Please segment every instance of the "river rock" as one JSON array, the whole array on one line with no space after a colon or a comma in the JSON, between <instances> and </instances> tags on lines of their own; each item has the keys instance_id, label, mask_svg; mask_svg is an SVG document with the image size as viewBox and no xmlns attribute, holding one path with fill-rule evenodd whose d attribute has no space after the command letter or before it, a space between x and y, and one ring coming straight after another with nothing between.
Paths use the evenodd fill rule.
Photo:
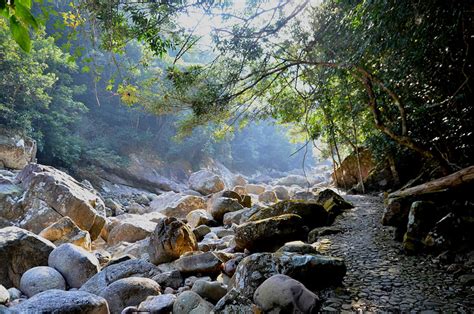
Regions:
<instances>
[{"instance_id":1,"label":"river rock","mask_svg":"<svg viewBox=\"0 0 474 314\"><path fill-rule=\"evenodd\" d=\"M29 269L38 266L48 265L48 256L56 247L49 241L38 236L26 230L16 227L7 227L0 229L0 283L9 288L13 286L20 287L20 280L22 275Z\"/></svg>"},{"instance_id":2,"label":"river rock","mask_svg":"<svg viewBox=\"0 0 474 314\"><path fill-rule=\"evenodd\" d=\"M256 290L253 298L256 304L265 312L271 312L310 313L315 313L318 309L318 297L301 283L285 275L278 274L266 279Z\"/></svg>"},{"instance_id":3,"label":"river rock","mask_svg":"<svg viewBox=\"0 0 474 314\"><path fill-rule=\"evenodd\" d=\"M104 268L92 277L82 286L80 290L99 295L103 291L111 284L116 281L124 278L133 277L153 278L162 272L153 264L141 259L129 259L124 261L110 265Z\"/></svg>"},{"instance_id":4,"label":"river rock","mask_svg":"<svg viewBox=\"0 0 474 314\"><path fill-rule=\"evenodd\" d=\"M282 253L259 253L253 254L243 259L239 264L229 284L229 289L235 289L244 296L251 299L255 291L265 280L276 274L283 274L291 277L301 282L307 287L311 289L322 288L341 283L346 272L346 267L343 259L327 256L311 254Z\"/></svg>"},{"instance_id":5,"label":"river rock","mask_svg":"<svg viewBox=\"0 0 474 314\"><path fill-rule=\"evenodd\" d=\"M197 240L200 241L209 233L211 232L211 230L209 226L203 225L201 225L193 229L193 232Z\"/></svg>"},{"instance_id":6,"label":"river rock","mask_svg":"<svg viewBox=\"0 0 474 314\"><path fill-rule=\"evenodd\" d=\"M440 218L434 205L434 203L421 201L417 201L412 203L409 211L407 229L403 239L403 247L405 252L413 254L419 251L423 248L423 241L430 230L430 229L436 222Z\"/></svg>"},{"instance_id":7,"label":"river rock","mask_svg":"<svg viewBox=\"0 0 474 314\"><path fill-rule=\"evenodd\" d=\"M172 271L167 271L159 274L153 277L152 279L156 281L162 287L170 287L174 289L178 289L183 283L183 278L181 274L178 270L170 270Z\"/></svg>"},{"instance_id":8,"label":"river rock","mask_svg":"<svg viewBox=\"0 0 474 314\"><path fill-rule=\"evenodd\" d=\"M307 202L300 200L288 200L279 202L270 207L265 207L260 209L253 214L249 219L249 221L255 221L267 218L279 216L285 214L294 214L300 216L303 220L302 225L307 225L311 227L322 226L326 225L328 222L328 215L326 210L320 205L311 202Z\"/></svg>"},{"instance_id":9,"label":"river rock","mask_svg":"<svg viewBox=\"0 0 474 314\"><path fill-rule=\"evenodd\" d=\"M245 194L253 194L258 195L262 194L266 190L265 186L253 184L248 184L246 185L245 186Z\"/></svg>"},{"instance_id":10,"label":"river rock","mask_svg":"<svg viewBox=\"0 0 474 314\"><path fill-rule=\"evenodd\" d=\"M296 185L305 188L309 186L307 185L311 185L311 184L306 177L299 175L289 175L287 176L279 179L275 182L277 186L278 185L289 186Z\"/></svg>"},{"instance_id":11,"label":"river rock","mask_svg":"<svg viewBox=\"0 0 474 314\"><path fill-rule=\"evenodd\" d=\"M185 218L188 213L194 210L198 209L202 209L206 208L206 203L203 197L192 195L188 195L180 193L171 192L167 192L160 195L151 202L150 207L153 210L161 213L167 216L172 217L181 218Z\"/></svg>"},{"instance_id":12,"label":"river rock","mask_svg":"<svg viewBox=\"0 0 474 314\"><path fill-rule=\"evenodd\" d=\"M246 194L247 193L245 187L246 186L235 186L232 190L241 196Z\"/></svg>"},{"instance_id":13,"label":"river rock","mask_svg":"<svg viewBox=\"0 0 474 314\"><path fill-rule=\"evenodd\" d=\"M0 166L8 168L21 170L29 163L35 160L37 146L35 141L29 137L21 135L19 132L15 132L11 130L8 130L2 127L0 130Z\"/></svg>"},{"instance_id":14,"label":"river rock","mask_svg":"<svg viewBox=\"0 0 474 314\"><path fill-rule=\"evenodd\" d=\"M105 223L105 206L102 200L94 193L85 188L73 178L65 173L52 167L36 164L30 164L21 171L17 177L26 193L23 198L22 205L25 214L20 226L38 233L46 227L65 216L70 217L76 224L80 228L89 232L92 240L95 240L99 235Z\"/></svg>"},{"instance_id":15,"label":"river rock","mask_svg":"<svg viewBox=\"0 0 474 314\"><path fill-rule=\"evenodd\" d=\"M0 284L0 305L8 303L10 300L10 296L9 292L4 286Z\"/></svg>"},{"instance_id":16,"label":"river rock","mask_svg":"<svg viewBox=\"0 0 474 314\"><path fill-rule=\"evenodd\" d=\"M177 298L175 294L162 294L164 295L152 296L147 297L145 301L141 302L138 308L139 311L154 314L167 314L172 313L173 306Z\"/></svg>"},{"instance_id":17,"label":"river rock","mask_svg":"<svg viewBox=\"0 0 474 314\"><path fill-rule=\"evenodd\" d=\"M108 235L107 240L108 245L114 245L123 242L127 242L131 243L139 241L144 239L152 234L157 224L148 220L140 215L127 215L127 218L121 220L113 226Z\"/></svg>"},{"instance_id":18,"label":"river rock","mask_svg":"<svg viewBox=\"0 0 474 314\"><path fill-rule=\"evenodd\" d=\"M318 252L315 247L309 244L305 243L301 241L293 241L291 242L285 243L284 245L277 250L277 252L288 252L302 254L317 254Z\"/></svg>"},{"instance_id":19,"label":"river rock","mask_svg":"<svg viewBox=\"0 0 474 314\"><path fill-rule=\"evenodd\" d=\"M207 195L221 191L225 188L225 184L221 177L207 170L202 170L192 174L189 178L189 184L192 189L199 192L204 195Z\"/></svg>"},{"instance_id":20,"label":"river rock","mask_svg":"<svg viewBox=\"0 0 474 314\"><path fill-rule=\"evenodd\" d=\"M206 314L211 313L214 307L212 304L206 301L196 293L192 291L185 291L179 295L174 303L173 308L173 314Z\"/></svg>"},{"instance_id":21,"label":"river rock","mask_svg":"<svg viewBox=\"0 0 474 314\"><path fill-rule=\"evenodd\" d=\"M222 262L214 253L210 252L195 252L189 255L183 256L174 262L174 266L182 273L191 274L215 274L219 273Z\"/></svg>"},{"instance_id":22,"label":"river rock","mask_svg":"<svg viewBox=\"0 0 474 314\"><path fill-rule=\"evenodd\" d=\"M49 266L54 268L62 274L70 288L79 288L91 277L98 273L99 269L99 262L95 256L82 248L69 243L67 243L59 246L50 253L48 263Z\"/></svg>"},{"instance_id":23,"label":"river rock","mask_svg":"<svg viewBox=\"0 0 474 314\"><path fill-rule=\"evenodd\" d=\"M350 209L354 207L351 203L348 202L342 197L331 189L325 189L317 194L316 202L321 205L331 214L336 215L340 213L346 209Z\"/></svg>"},{"instance_id":24,"label":"river rock","mask_svg":"<svg viewBox=\"0 0 474 314\"><path fill-rule=\"evenodd\" d=\"M29 297L33 296L44 291L53 289L66 290L66 283L62 275L58 271L53 268L45 266L39 266L30 269L23 274L20 281L20 289L23 293Z\"/></svg>"},{"instance_id":25,"label":"river rock","mask_svg":"<svg viewBox=\"0 0 474 314\"><path fill-rule=\"evenodd\" d=\"M261 202L266 203L274 203L278 201L278 199L276 193L273 191L265 191L258 196L258 200Z\"/></svg>"},{"instance_id":26,"label":"river rock","mask_svg":"<svg viewBox=\"0 0 474 314\"><path fill-rule=\"evenodd\" d=\"M235 289L231 289L224 297L219 300L214 308L214 313L219 314L229 314L250 313L259 313L259 311L249 298L244 296Z\"/></svg>"},{"instance_id":27,"label":"river rock","mask_svg":"<svg viewBox=\"0 0 474 314\"><path fill-rule=\"evenodd\" d=\"M305 237L306 233L302 226L304 225L303 220L300 216L292 214L287 214L279 216L255 221L250 221L246 223L242 224L235 228L235 238L236 248L240 250L247 249L254 252L261 251L273 251L277 249L283 244L289 241L295 240L299 240Z\"/></svg>"},{"instance_id":28,"label":"river rock","mask_svg":"<svg viewBox=\"0 0 474 314\"><path fill-rule=\"evenodd\" d=\"M117 280L108 286L105 290L100 293L100 296L106 299L111 313L119 313L128 306L137 306L149 296L155 296L161 293L160 285L151 279L140 277L130 277Z\"/></svg>"},{"instance_id":29,"label":"river rock","mask_svg":"<svg viewBox=\"0 0 474 314\"><path fill-rule=\"evenodd\" d=\"M273 186L273 191L274 191L276 195L279 200L288 200L291 198L289 192L286 187L282 186L275 186L274 188Z\"/></svg>"},{"instance_id":30,"label":"river rock","mask_svg":"<svg viewBox=\"0 0 474 314\"><path fill-rule=\"evenodd\" d=\"M169 217L161 220L157 225L150 239L149 253L151 262L155 264L170 262L180 257L183 253L197 250L197 241L195 235L187 225L175 218Z\"/></svg>"},{"instance_id":31,"label":"river rock","mask_svg":"<svg viewBox=\"0 0 474 314\"><path fill-rule=\"evenodd\" d=\"M73 220L68 217L63 217L53 224L42 230L38 235L50 241L56 245L60 245L64 243L71 243L78 246L82 247L90 252L91 248L91 240L89 232L81 229L75 224Z\"/></svg>"},{"instance_id":32,"label":"river rock","mask_svg":"<svg viewBox=\"0 0 474 314\"><path fill-rule=\"evenodd\" d=\"M206 225L212 222L213 222L213 218L211 214L205 210L203 209L196 209L198 210L194 210L187 214L186 218L187 222L190 227L195 228L201 225Z\"/></svg>"},{"instance_id":33,"label":"river rock","mask_svg":"<svg viewBox=\"0 0 474 314\"><path fill-rule=\"evenodd\" d=\"M229 212L237 211L243 209L243 206L236 200L232 198L223 197L220 197L213 199L208 209L209 212L216 221L221 222L222 222L223 218L224 215Z\"/></svg>"},{"instance_id":34,"label":"river rock","mask_svg":"<svg viewBox=\"0 0 474 314\"><path fill-rule=\"evenodd\" d=\"M192 287L192 291L196 292L198 294L205 299L211 302L211 303L215 303L221 299L227 292L227 287L223 284L219 282L215 281L197 280Z\"/></svg>"},{"instance_id":35,"label":"river rock","mask_svg":"<svg viewBox=\"0 0 474 314\"><path fill-rule=\"evenodd\" d=\"M49 290L35 295L29 299L9 309L14 313L70 313L93 314L108 314L109 310L108 305L105 299L96 295L82 291L73 291Z\"/></svg>"},{"instance_id":36,"label":"river rock","mask_svg":"<svg viewBox=\"0 0 474 314\"><path fill-rule=\"evenodd\" d=\"M313 243L317 241L319 236L331 235L341 233L342 231L341 229L336 227L329 226L327 227L319 227L312 230L308 233L308 243Z\"/></svg>"}]
</instances>

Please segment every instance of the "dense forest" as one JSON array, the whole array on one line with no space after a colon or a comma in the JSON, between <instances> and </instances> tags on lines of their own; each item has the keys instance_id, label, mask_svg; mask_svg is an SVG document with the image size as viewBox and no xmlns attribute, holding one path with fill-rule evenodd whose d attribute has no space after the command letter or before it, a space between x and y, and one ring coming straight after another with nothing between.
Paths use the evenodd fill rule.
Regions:
<instances>
[{"instance_id":1,"label":"dense forest","mask_svg":"<svg viewBox=\"0 0 474 314\"><path fill-rule=\"evenodd\" d=\"M71 0L0 0L0 312L129 313L306 313L351 311L398 312L413 311L472 312L474 197L474 116L472 75L474 71L474 1L438 0L415 1L373 0Z\"/></svg>"}]
</instances>

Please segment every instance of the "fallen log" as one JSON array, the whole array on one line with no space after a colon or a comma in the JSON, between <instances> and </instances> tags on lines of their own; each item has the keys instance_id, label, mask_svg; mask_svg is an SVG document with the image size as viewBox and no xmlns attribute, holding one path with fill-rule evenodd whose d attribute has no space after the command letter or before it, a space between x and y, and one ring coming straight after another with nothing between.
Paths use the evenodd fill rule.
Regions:
<instances>
[{"instance_id":1,"label":"fallen log","mask_svg":"<svg viewBox=\"0 0 474 314\"><path fill-rule=\"evenodd\" d=\"M388 195L388 198L396 198L421 195L441 192L445 192L449 190L458 188L467 184L474 183L474 166L470 166L444 177L433 180L426 183L402 190L397 191L392 193Z\"/></svg>"}]
</instances>

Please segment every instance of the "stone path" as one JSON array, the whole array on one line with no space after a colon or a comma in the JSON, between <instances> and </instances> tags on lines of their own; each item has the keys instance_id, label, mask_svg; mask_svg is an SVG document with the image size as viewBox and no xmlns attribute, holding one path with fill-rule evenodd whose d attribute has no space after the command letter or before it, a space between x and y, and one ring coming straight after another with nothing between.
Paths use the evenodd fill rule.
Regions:
<instances>
[{"instance_id":1,"label":"stone path","mask_svg":"<svg viewBox=\"0 0 474 314\"><path fill-rule=\"evenodd\" d=\"M463 288L452 275L440 269L433 261L433 256L407 256L400 253L401 244L393 240L391 229L380 224L383 208L382 198L369 196L349 196L346 198L357 207L348 211L335 222L334 226L341 228L344 232L334 235L323 236L317 243L321 252L344 258L348 269L342 288L326 292L328 299L323 305L323 311L366 311L409 312L416 311L473 313L474 309L473 290L469 288Z\"/></svg>"}]
</instances>

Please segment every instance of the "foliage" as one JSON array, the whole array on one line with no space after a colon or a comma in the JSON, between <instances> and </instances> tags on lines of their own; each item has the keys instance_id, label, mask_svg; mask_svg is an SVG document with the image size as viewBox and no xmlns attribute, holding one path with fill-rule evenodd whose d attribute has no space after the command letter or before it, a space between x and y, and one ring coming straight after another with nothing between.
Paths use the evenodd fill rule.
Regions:
<instances>
[{"instance_id":1,"label":"foliage","mask_svg":"<svg viewBox=\"0 0 474 314\"><path fill-rule=\"evenodd\" d=\"M88 110L83 104L75 100L75 96L83 92L83 87L74 84L72 76L77 69L76 64L67 62L68 55L55 46L53 38L44 36L40 31L32 42L30 54L23 52L13 41L9 35L6 22L0 21L0 73L3 73L0 77L0 123L9 127L21 130L38 141L39 157L47 162L65 166L74 163L79 159L81 152L81 140L74 135L74 130L80 121L81 115Z\"/></svg>"},{"instance_id":2,"label":"foliage","mask_svg":"<svg viewBox=\"0 0 474 314\"><path fill-rule=\"evenodd\" d=\"M16 42L24 51L29 52L31 49L31 40L29 34L29 27L33 28L34 30L38 30L39 24L31 12L32 6L32 0L20 0L14 1L0 0L0 16L9 21L9 27L12 37Z\"/></svg>"}]
</instances>

